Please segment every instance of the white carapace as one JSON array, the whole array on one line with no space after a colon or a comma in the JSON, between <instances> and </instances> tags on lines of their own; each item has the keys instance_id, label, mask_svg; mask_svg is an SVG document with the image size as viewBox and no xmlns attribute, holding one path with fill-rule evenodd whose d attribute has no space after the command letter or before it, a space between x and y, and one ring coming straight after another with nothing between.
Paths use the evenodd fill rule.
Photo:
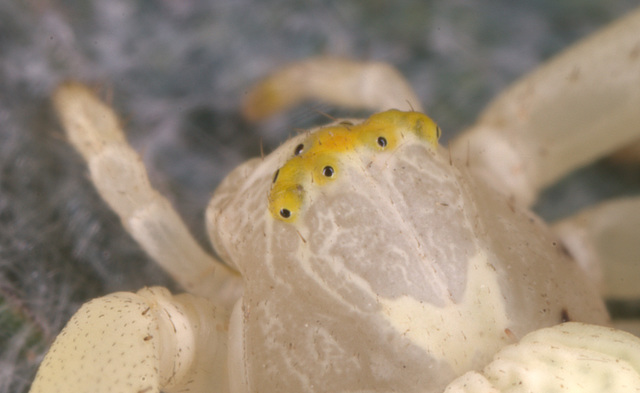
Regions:
<instances>
[{"instance_id":1,"label":"white carapace","mask_svg":"<svg viewBox=\"0 0 640 393\"><path fill-rule=\"evenodd\" d=\"M322 391L361 391L438 392L456 376L486 364L500 347L515 342L531 331L569 320L603 324L608 318L599 295L561 244L541 221L465 173L464 163L452 162L446 151L438 146L439 127L424 114L392 110L374 115L363 122L344 121L292 139L269 156L252 160L232 172L216 192L207 213L210 235L220 256L244 276L244 296L236 309L230 332L231 368L248 391L311 392L322 386Z\"/></svg>"}]
</instances>

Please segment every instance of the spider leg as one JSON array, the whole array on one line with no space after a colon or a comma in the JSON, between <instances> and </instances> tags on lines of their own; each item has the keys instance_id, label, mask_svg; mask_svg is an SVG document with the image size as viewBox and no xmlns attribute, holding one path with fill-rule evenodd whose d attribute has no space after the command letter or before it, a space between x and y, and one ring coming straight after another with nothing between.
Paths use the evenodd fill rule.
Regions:
<instances>
[{"instance_id":1,"label":"spider leg","mask_svg":"<svg viewBox=\"0 0 640 393\"><path fill-rule=\"evenodd\" d=\"M611 153L640 138L640 58L640 8L627 16L572 47L532 73L514 84L490 104L473 127L454 141L451 146L453 155L462 160L499 189L504 190L518 201L528 205L534 201L540 189L553 183L571 171L598 158Z\"/></svg>"},{"instance_id":2,"label":"spider leg","mask_svg":"<svg viewBox=\"0 0 640 393\"><path fill-rule=\"evenodd\" d=\"M590 208L555 224L553 228L560 237L564 245L577 261L583 265L585 271L592 274L593 282L601 283L603 296L609 299L620 301L637 301L640 297L640 289L637 282L640 253L638 245L640 241L640 197L629 197L605 202ZM640 327L640 321L634 321L635 328Z\"/></svg>"},{"instance_id":3,"label":"spider leg","mask_svg":"<svg viewBox=\"0 0 640 393\"><path fill-rule=\"evenodd\" d=\"M379 62L361 62L333 57L315 57L283 67L251 89L245 99L242 110L248 119L256 121L286 109L307 99L316 99L348 108L360 108L374 110L398 109L422 111L420 102L413 90L401 74L390 65Z\"/></svg>"},{"instance_id":4,"label":"spider leg","mask_svg":"<svg viewBox=\"0 0 640 393\"><path fill-rule=\"evenodd\" d=\"M81 393L98 392L148 393L161 392L228 392L227 351L227 332L229 316L224 308L216 308L210 301L187 294L172 296L167 289L159 287L141 289L136 293L123 292L115 293L91 301L83 305L56 339L41 365L30 391L32 393L44 393L65 391Z\"/></svg>"},{"instance_id":5,"label":"spider leg","mask_svg":"<svg viewBox=\"0 0 640 393\"><path fill-rule=\"evenodd\" d=\"M638 391L640 384L640 338L616 329L574 322L570 322L552 327L538 330L527 335L518 343L505 347L494 356L493 361L480 372L471 371L454 380L446 389L444 393L456 393L545 392L549 391L562 392L588 392L609 393Z\"/></svg>"},{"instance_id":6,"label":"spider leg","mask_svg":"<svg viewBox=\"0 0 640 393\"><path fill-rule=\"evenodd\" d=\"M142 247L188 292L209 298L230 308L239 296L241 289L240 275L209 255L199 246L169 202L151 186L146 170L139 155L128 145L118 119L114 112L85 86L79 83L70 82L60 86L54 95L54 103L70 141L87 162L93 183L102 197L119 216L125 228Z\"/></svg>"}]
</instances>

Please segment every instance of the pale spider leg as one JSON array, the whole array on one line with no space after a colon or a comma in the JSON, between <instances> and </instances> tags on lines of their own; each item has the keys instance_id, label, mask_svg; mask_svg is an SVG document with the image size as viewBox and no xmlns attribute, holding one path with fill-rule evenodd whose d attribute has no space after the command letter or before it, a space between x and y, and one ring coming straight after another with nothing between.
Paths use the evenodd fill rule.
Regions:
<instances>
[{"instance_id":1,"label":"pale spider leg","mask_svg":"<svg viewBox=\"0 0 640 393\"><path fill-rule=\"evenodd\" d=\"M102 197L119 216L125 228L142 247L188 292L209 298L230 309L241 294L241 281L238 274L206 253L193 238L183 222L167 200L152 188L140 156L128 145L116 114L84 85L77 83L67 83L60 86L53 97L55 105L70 141L87 161L93 183Z\"/></svg>"},{"instance_id":2,"label":"pale spider leg","mask_svg":"<svg viewBox=\"0 0 640 393\"><path fill-rule=\"evenodd\" d=\"M518 343L505 347L496 354L491 362L481 371L470 371L456 379L445 388L445 393L502 393L557 392L604 393L638 392L640 384L640 338L619 330L606 327L573 322L535 331L527 335Z\"/></svg>"},{"instance_id":3,"label":"pale spider leg","mask_svg":"<svg viewBox=\"0 0 640 393\"><path fill-rule=\"evenodd\" d=\"M248 92L243 105L243 113L248 119L256 121L286 109L307 99L316 99L348 108L359 108L379 111L393 108L403 110L412 110L421 111L422 107L416 94L402 75L390 65L379 62L361 62L333 57L315 57L285 66L259 83Z\"/></svg>"},{"instance_id":4,"label":"pale spider leg","mask_svg":"<svg viewBox=\"0 0 640 393\"><path fill-rule=\"evenodd\" d=\"M640 299L640 288L638 284L640 258L640 196L605 202L585 210L573 216L556 223L553 228L560 237L567 250L583 265L586 272L592 275L592 281L602 283L602 293L606 298L618 300L635 300ZM640 333L640 321L635 321L636 329Z\"/></svg>"},{"instance_id":5,"label":"pale spider leg","mask_svg":"<svg viewBox=\"0 0 640 393\"><path fill-rule=\"evenodd\" d=\"M473 127L454 141L451 146L455 157L470 162L470 166L499 189L504 190L522 204L532 204L540 189L553 183L569 172L640 138L640 8L627 16L565 51L535 71L514 84L490 104Z\"/></svg>"},{"instance_id":6,"label":"pale spider leg","mask_svg":"<svg viewBox=\"0 0 640 393\"><path fill-rule=\"evenodd\" d=\"M78 393L119 392L126 393L185 392L228 392L227 345L227 332L229 315L224 308L217 308L210 301L187 294L172 296L167 289L159 287L141 289L138 293L121 292L111 294L85 303L72 318L57 338L42 362L29 393L73 392Z\"/></svg>"}]
</instances>

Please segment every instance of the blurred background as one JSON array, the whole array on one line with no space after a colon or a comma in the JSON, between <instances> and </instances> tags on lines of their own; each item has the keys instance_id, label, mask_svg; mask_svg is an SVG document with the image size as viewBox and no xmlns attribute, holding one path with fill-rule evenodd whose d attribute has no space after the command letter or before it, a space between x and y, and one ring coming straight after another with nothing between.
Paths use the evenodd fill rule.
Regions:
<instances>
[{"instance_id":1,"label":"blurred background","mask_svg":"<svg viewBox=\"0 0 640 393\"><path fill-rule=\"evenodd\" d=\"M258 124L248 124L238 110L247 89L262 77L288 62L319 54L344 55L355 59L387 61L400 69L414 87L430 115L440 123L445 140L472 123L479 111L504 87L568 45L631 10L636 0L557 0L472 2L459 0L304 0L3 0L0 5L0 393L26 391L45 350L74 311L86 300L119 290L136 290L145 285L163 285L176 290L169 278L155 267L122 229L119 222L95 194L82 159L68 145L50 106L50 95L57 84L66 79L79 79L101 88L123 119L130 141L142 155L156 187L173 202L199 240L207 247L202 215L210 195L225 174L246 159L260 154L260 145L269 153L297 129L327 122L319 111L339 116L345 112L314 101ZM547 220L566 216L600 199L640 192L640 177L637 171L621 170L601 161L572 175L561 184L545 192L536 208Z\"/></svg>"}]
</instances>

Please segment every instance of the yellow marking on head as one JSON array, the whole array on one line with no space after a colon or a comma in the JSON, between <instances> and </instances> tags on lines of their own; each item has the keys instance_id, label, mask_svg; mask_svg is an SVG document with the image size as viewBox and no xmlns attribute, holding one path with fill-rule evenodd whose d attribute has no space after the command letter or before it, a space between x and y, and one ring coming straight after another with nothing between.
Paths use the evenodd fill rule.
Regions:
<instances>
[{"instance_id":1,"label":"yellow marking on head","mask_svg":"<svg viewBox=\"0 0 640 393\"><path fill-rule=\"evenodd\" d=\"M398 147L407 136L413 135L435 148L441 132L439 127L426 115L416 112L402 112L395 109L373 115L359 125L337 125L324 128L312 134L303 142L294 149L293 156L275 173L269 197L269 210L274 218L287 222L294 222L301 210L307 192L313 187L324 186L339 177L347 156L364 152L391 151Z\"/></svg>"}]
</instances>

